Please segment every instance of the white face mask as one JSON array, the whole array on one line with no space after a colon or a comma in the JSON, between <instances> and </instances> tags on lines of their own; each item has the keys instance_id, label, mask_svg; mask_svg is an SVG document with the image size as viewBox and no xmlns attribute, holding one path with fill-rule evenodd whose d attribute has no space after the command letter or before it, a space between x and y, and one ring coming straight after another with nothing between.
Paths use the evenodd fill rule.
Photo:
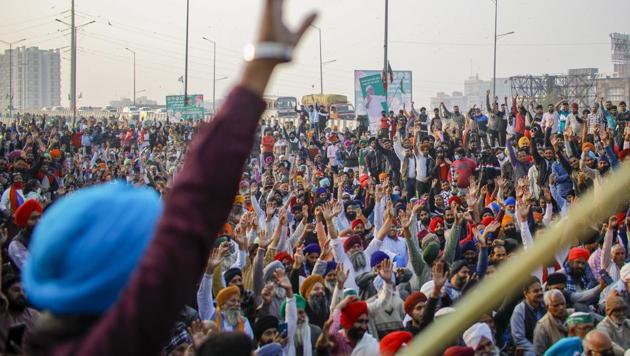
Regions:
<instances>
[{"instance_id":1,"label":"white face mask","mask_svg":"<svg viewBox=\"0 0 630 356\"><path fill-rule=\"evenodd\" d=\"M460 160L461 159L461 155L457 154L454 155L455 160Z\"/></svg>"}]
</instances>

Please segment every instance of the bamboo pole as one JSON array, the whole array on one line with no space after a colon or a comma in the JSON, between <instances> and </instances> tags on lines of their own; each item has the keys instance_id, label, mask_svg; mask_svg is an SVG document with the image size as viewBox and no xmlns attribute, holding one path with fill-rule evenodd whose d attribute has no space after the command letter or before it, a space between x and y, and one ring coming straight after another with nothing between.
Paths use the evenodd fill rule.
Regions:
<instances>
[{"instance_id":1,"label":"bamboo pole","mask_svg":"<svg viewBox=\"0 0 630 356\"><path fill-rule=\"evenodd\" d=\"M403 351L402 356L424 356L437 355L451 342L457 339L466 329L479 320L480 316L489 312L502 303L505 297L520 292L520 287L531 275L536 268L553 259L555 252L562 248L586 237L592 223L603 221L618 211L619 208L628 202L630 195L630 163L626 163L610 176L603 179L597 194L591 189L572 206L567 216L543 231L533 246L526 251L522 250L499 267L494 275L483 280L466 295L454 306L456 311L437 320L415 338L413 342Z\"/></svg>"}]
</instances>

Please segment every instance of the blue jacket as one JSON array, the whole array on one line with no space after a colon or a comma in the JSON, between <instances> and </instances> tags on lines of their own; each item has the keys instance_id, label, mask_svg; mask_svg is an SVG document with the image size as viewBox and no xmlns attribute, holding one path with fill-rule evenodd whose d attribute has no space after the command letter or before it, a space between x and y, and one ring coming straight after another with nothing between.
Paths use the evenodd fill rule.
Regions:
<instances>
[{"instance_id":1,"label":"blue jacket","mask_svg":"<svg viewBox=\"0 0 630 356\"><path fill-rule=\"evenodd\" d=\"M564 168L560 162L556 161L552 163L552 171L556 176L556 185L558 189L559 194L565 199L569 191L573 189L573 182L568 172Z\"/></svg>"}]
</instances>

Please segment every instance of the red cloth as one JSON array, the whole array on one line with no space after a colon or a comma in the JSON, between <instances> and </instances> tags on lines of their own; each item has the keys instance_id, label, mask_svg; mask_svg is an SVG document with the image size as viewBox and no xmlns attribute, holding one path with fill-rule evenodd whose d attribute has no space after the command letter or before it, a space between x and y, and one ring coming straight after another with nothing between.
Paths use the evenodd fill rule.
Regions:
<instances>
[{"instance_id":1,"label":"red cloth","mask_svg":"<svg viewBox=\"0 0 630 356\"><path fill-rule=\"evenodd\" d=\"M21 228L26 227L27 223L33 212L39 212L40 214L44 211L40 203L33 199L29 199L22 204L16 211L14 220L16 225Z\"/></svg>"},{"instance_id":2,"label":"red cloth","mask_svg":"<svg viewBox=\"0 0 630 356\"><path fill-rule=\"evenodd\" d=\"M404 304L404 310L407 314L411 315L412 312L415 307L418 303L424 302L428 301L426 296L423 292L417 291L412 293L405 299Z\"/></svg>"},{"instance_id":3,"label":"red cloth","mask_svg":"<svg viewBox=\"0 0 630 356\"><path fill-rule=\"evenodd\" d=\"M362 301L356 301L348 304L345 308L341 310L341 315L340 322L341 326L345 329L350 329L359 318L362 314L368 314L368 308L366 302Z\"/></svg>"},{"instance_id":4,"label":"red cloth","mask_svg":"<svg viewBox=\"0 0 630 356\"><path fill-rule=\"evenodd\" d=\"M481 222L481 224L482 224L487 227L488 225L494 221L494 218L488 216L488 217L483 218Z\"/></svg>"},{"instance_id":5,"label":"red cloth","mask_svg":"<svg viewBox=\"0 0 630 356\"><path fill-rule=\"evenodd\" d=\"M475 353L473 349L469 347L459 346L453 346L446 349L446 350L443 355L444 356L474 356Z\"/></svg>"},{"instance_id":6,"label":"red cloth","mask_svg":"<svg viewBox=\"0 0 630 356\"><path fill-rule=\"evenodd\" d=\"M410 343L413 338L413 334L407 331L394 331L396 332L391 332L381 339L380 344L380 354L384 356L392 356L396 354L401 348L406 346Z\"/></svg>"},{"instance_id":7,"label":"red cloth","mask_svg":"<svg viewBox=\"0 0 630 356\"><path fill-rule=\"evenodd\" d=\"M274 260L284 263L284 260L289 260L291 264L292 262L293 264L293 258L287 252L283 251L282 251L280 252L279 252L275 255Z\"/></svg>"},{"instance_id":8,"label":"red cloth","mask_svg":"<svg viewBox=\"0 0 630 356\"><path fill-rule=\"evenodd\" d=\"M442 225L443 228L444 226L444 220L440 217L435 217L431 219L429 226L429 231L433 233L435 232L438 224Z\"/></svg>"},{"instance_id":9,"label":"red cloth","mask_svg":"<svg viewBox=\"0 0 630 356\"><path fill-rule=\"evenodd\" d=\"M475 172L477 165L475 161L469 158L465 157L458 160L454 161L451 166L455 169L458 178L456 184L458 188L465 188L469 187L470 183L469 179L471 175ZM451 170L449 170L449 180L451 183L453 178L451 174Z\"/></svg>"},{"instance_id":10,"label":"red cloth","mask_svg":"<svg viewBox=\"0 0 630 356\"><path fill-rule=\"evenodd\" d=\"M456 202L459 206L463 205L461 204L461 200L458 196L454 195L450 197L448 201L448 206L450 207L452 203L452 202Z\"/></svg>"},{"instance_id":11,"label":"red cloth","mask_svg":"<svg viewBox=\"0 0 630 356\"><path fill-rule=\"evenodd\" d=\"M568 258L569 261L573 261L578 259L582 259L587 262L590 256L590 252L587 249L580 247L575 247L571 249L569 253Z\"/></svg>"},{"instance_id":12,"label":"red cloth","mask_svg":"<svg viewBox=\"0 0 630 356\"><path fill-rule=\"evenodd\" d=\"M357 235L353 235L346 239L343 244L344 250L346 252L356 244L358 244L362 245L363 243L363 241L361 237Z\"/></svg>"},{"instance_id":13,"label":"red cloth","mask_svg":"<svg viewBox=\"0 0 630 356\"><path fill-rule=\"evenodd\" d=\"M354 230L356 226L361 225L365 225L363 221L360 219L357 219L353 220L351 224L351 228Z\"/></svg>"},{"instance_id":14,"label":"red cloth","mask_svg":"<svg viewBox=\"0 0 630 356\"><path fill-rule=\"evenodd\" d=\"M261 141L262 147L262 152L265 153L269 153L273 152L273 148L275 143L275 139L271 136L267 135L263 136Z\"/></svg>"}]
</instances>

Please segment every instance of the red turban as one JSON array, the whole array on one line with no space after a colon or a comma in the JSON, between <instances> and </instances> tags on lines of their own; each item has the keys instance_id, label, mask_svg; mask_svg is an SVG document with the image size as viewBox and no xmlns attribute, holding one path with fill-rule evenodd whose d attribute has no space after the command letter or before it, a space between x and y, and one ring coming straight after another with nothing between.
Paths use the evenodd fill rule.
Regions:
<instances>
[{"instance_id":1,"label":"red turban","mask_svg":"<svg viewBox=\"0 0 630 356\"><path fill-rule=\"evenodd\" d=\"M368 308L366 302L362 301L356 301L348 304L345 308L341 310L341 315L340 322L341 326L345 329L350 329L359 318L362 314L368 314Z\"/></svg>"},{"instance_id":2,"label":"red turban","mask_svg":"<svg viewBox=\"0 0 630 356\"><path fill-rule=\"evenodd\" d=\"M367 187L369 183L369 179L370 177L366 174L362 174L359 178L359 182L361 187L363 188Z\"/></svg>"},{"instance_id":3,"label":"red turban","mask_svg":"<svg viewBox=\"0 0 630 356\"><path fill-rule=\"evenodd\" d=\"M57 158L61 157L61 151L58 149L54 149L50 151L50 156L53 158Z\"/></svg>"},{"instance_id":4,"label":"red turban","mask_svg":"<svg viewBox=\"0 0 630 356\"><path fill-rule=\"evenodd\" d=\"M407 314L411 315L412 312L415 307L418 303L424 302L428 301L426 295L422 292L417 291L412 293L405 299L404 304L404 310Z\"/></svg>"},{"instance_id":5,"label":"red turban","mask_svg":"<svg viewBox=\"0 0 630 356\"><path fill-rule=\"evenodd\" d=\"M474 356L475 352L472 348L468 347L460 346L452 346L452 347L447 348L443 355L444 356Z\"/></svg>"},{"instance_id":6,"label":"red turban","mask_svg":"<svg viewBox=\"0 0 630 356\"><path fill-rule=\"evenodd\" d=\"M434 233L436 230L438 224L442 225L443 228L444 226L444 220L440 217L435 217L430 220L429 228L430 232Z\"/></svg>"},{"instance_id":7,"label":"red turban","mask_svg":"<svg viewBox=\"0 0 630 356\"><path fill-rule=\"evenodd\" d=\"M489 217L486 217L481 220L481 224L487 227L490 224L495 220L493 219L495 218L487 216Z\"/></svg>"},{"instance_id":8,"label":"red turban","mask_svg":"<svg viewBox=\"0 0 630 356\"><path fill-rule=\"evenodd\" d=\"M44 211L40 203L33 199L29 199L22 204L15 212L14 220L16 225L21 228L26 227L27 223L33 212L37 212L41 214Z\"/></svg>"},{"instance_id":9,"label":"red turban","mask_svg":"<svg viewBox=\"0 0 630 356\"><path fill-rule=\"evenodd\" d=\"M587 249L580 247L575 247L570 250L568 257L569 262L570 261L574 261L578 259L583 259L584 261L588 261L590 254L590 253Z\"/></svg>"},{"instance_id":10,"label":"red turban","mask_svg":"<svg viewBox=\"0 0 630 356\"><path fill-rule=\"evenodd\" d=\"M291 255L284 251L280 251L282 252L278 252L273 259L282 263L285 261L283 260L289 260L291 264L292 262L293 264L293 259Z\"/></svg>"},{"instance_id":11,"label":"red turban","mask_svg":"<svg viewBox=\"0 0 630 356\"><path fill-rule=\"evenodd\" d=\"M456 202L457 204L461 206L461 200L458 196L454 195L450 197L448 201L448 206L451 206L452 202Z\"/></svg>"},{"instance_id":12,"label":"red turban","mask_svg":"<svg viewBox=\"0 0 630 356\"><path fill-rule=\"evenodd\" d=\"M351 236L345 240L343 244L344 250L346 252L356 244L358 244L362 245L364 243L363 242L362 238L358 235L353 235Z\"/></svg>"},{"instance_id":13,"label":"red turban","mask_svg":"<svg viewBox=\"0 0 630 356\"><path fill-rule=\"evenodd\" d=\"M365 225L363 221L360 219L357 219L353 220L351 224L351 228L354 230L356 226L361 225Z\"/></svg>"},{"instance_id":14,"label":"red turban","mask_svg":"<svg viewBox=\"0 0 630 356\"><path fill-rule=\"evenodd\" d=\"M407 345L413 338L413 334L407 331L394 331L396 332L391 332L381 339L380 344L380 354L386 356L392 356L396 354L402 347Z\"/></svg>"}]
</instances>

